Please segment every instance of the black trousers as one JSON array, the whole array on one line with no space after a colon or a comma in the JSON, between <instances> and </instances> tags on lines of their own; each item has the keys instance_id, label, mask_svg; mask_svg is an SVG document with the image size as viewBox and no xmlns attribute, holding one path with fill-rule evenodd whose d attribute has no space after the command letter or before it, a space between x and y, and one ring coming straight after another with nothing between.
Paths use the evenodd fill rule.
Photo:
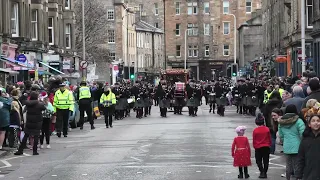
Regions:
<instances>
[{"instance_id":1,"label":"black trousers","mask_svg":"<svg viewBox=\"0 0 320 180\"><path fill-rule=\"evenodd\" d=\"M115 110L115 119L120 120L118 119L123 119L124 117L124 110Z\"/></svg>"},{"instance_id":2,"label":"black trousers","mask_svg":"<svg viewBox=\"0 0 320 180\"><path fill-rule=\"evenodd\" d=\"M23 153L23 151L26 146L27 141L30 135L29 134L25 134L20 145L18 149L18 153L19 152ZM34 136L33 149L33 153L36 153L37 151L37 147L39 139L39 136Z\"/></svg>"},{"instance_id":3,"label":"black trousers","mask_svg":"<svg viewBox=\"0 0 320 180\"><path fill-rule=\"evenodd\" d=\"M143 114L143 107L138 107L135 109L136 113L136 118L142 118Z\"/></svg>"},{"instance_id":4,"label":"black trousers","mask_svg":"<svg viewBox=\"0 0 320 180\"><path fill-rule=\"evenodd\" d=\"M94 123L92 115L93 115L91 102L88 101L88 103L83 103L79 102L80 119L79 122L81 127L83 127L84 121L84 112L86 112L88 121L90 122L90 125L93 125Z\"/></svg>"},{"instance_id":5,"label":"black trousers","mask_svg":"<svg viewBox=\"0 0 320 180\"><path fill-rule=\"evenodd\" d=\"M260 172L262 172L267 173L269 164L270 152L270 147L262 147L260 148L259 148L255 150L255 154L256 162Z\"/></svg>"},{"instance_id":6,"label":"black trousers","mask_svg":"<svg viewBox=\"0 0 320 180\"><path fill-rule=\"evenodd\" d=\"M106 127L112 126L112 117L114 113L115 109L115 108L113 105L108 107L103 107L103 112L104 114Z\"/></svg>"},{"instance_id":7,"label":"black trousers","mask_svg":"<svg viewBox=\"0 0 320 180\"><path fill-rule=\"evenodd\" d=\"M55 127L57 134L61 134L61 131L63 131L63 135L67 135L68 133L68 128L70 113L69 109L57 109L57 113L56 111L57 117Z\"/></svg>"},{"instance_id":8,"label":"black trousers","mask_svg":"<svg viewBox=\"0 0 320 180\"><path fill-rule=\"evenodd\" d=\"M51 119L49 118L43 118L42 130L40 131L42 131L40 137L40 144L42 145L44 141L44 137L46 139L46 143L47 145L50 144L50 134L51 136L50 129Z\"/></svg>"},{"instance_id":9,"label":"black trousers","mask_svg":"<svg viewBox=\"0 0 320 180\"><path fill-rule=\"evenodd\" d=\"M242 174L248 175L248 167L239 167L239 174L242 175L244 175Z\"/></svg>"},{"instance_id":10,"label":"black trousers","mask_svg":"<svg viewBox=\"0 0 320 180\"><path fill-rule=\"evenodd\" d=\"M9 147L11 148L15 147L15 149L18 145L19 140L18 133L20 131L19 128L10 127L9 130L8 139L9 143Z\"/></svg>"},{"instance_id":11,"label":"black trousers","mask_svg":"<svg viewBox=\"0 0 320 180\"><path fill-rule=\"evenodd\" d=\"M216 107L216 103L214 102L210 102L209 104L210 108L209 112L213 111L214 112Z\"/></svg>"},{"instance_id":12,"label":"black trousers","mask_svg":"<svg viewBox=\"0 0 320 180\"><path fill-rule=\"evenodd\" d=\"M167 108L160 108L160 113L161 117L166 117L167 113Z\"/></svg>"}]
</instances>

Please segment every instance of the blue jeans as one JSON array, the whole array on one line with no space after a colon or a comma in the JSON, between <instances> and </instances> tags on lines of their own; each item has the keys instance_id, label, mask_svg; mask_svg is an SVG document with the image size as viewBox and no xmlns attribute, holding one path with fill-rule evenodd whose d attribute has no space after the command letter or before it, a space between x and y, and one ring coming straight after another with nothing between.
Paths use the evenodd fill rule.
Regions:
<instances>
[{"instance_id":1,"label":"blue jeans","mask_svg":"<svg viewBox=\"0 0 320 180\"><path fill-rule=\"evenodd\" d=\"M274 154L275 153L276 145L276 138L275 138L271 136L271 140L272 142L270 150L270 154Z\"/></svg>"}]
</instances>

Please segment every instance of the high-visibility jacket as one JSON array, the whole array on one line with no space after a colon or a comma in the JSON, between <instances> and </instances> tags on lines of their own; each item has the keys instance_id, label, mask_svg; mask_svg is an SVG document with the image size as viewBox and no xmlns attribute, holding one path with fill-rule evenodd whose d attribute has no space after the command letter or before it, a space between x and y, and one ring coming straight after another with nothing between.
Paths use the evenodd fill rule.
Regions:
<instances>
[{"instance_id":1,"label":"high-visibility jacket","mask_svg":"<svg viewBox=\"0 0 320 180\"><path fill-rule=\"evenodd\" d=\"M100 105L101 103L104 107L108 107L112 105L115 105L117 101L116 102L116 98L115 94L110 91L110 93L106 96L104 92L100 98Z\"/></svg>"},{"instance_id":2,"label":"high-visibility jacket","mask_svg":"<svg viewBox=\"0 0 320 180\"><path fill-rule=\"evenodd\" d=\"M55 94L53 104L55 112L56 112L56 109L67 109L71 111L74 111L74 100L72 92L71 92L67 89L63 90L65 91L63 92L62 93L60 89L55 92Z\"/></svg>"},{"instance_id":3,"label":"high-visibility jacket","mask_svg":"<svg viewBox=\"0 0 320 180\"><path fill-rule=\"evenodd\" d=\"M79 89L79 100L83 99L87 99L91 98L91 95L90 88L86 86L81 86Z\"/></svg>"},{"instance_id":4,"label":"high-visibility jacket","mask_svg":"<svg viewBox=\"0 0 320 180\"><path fill-rule=\"evenodd\" d=\"M264 92L264 99L263 103L265 104L269 101L270 95L271 97L272 92L268 93L268 92L266 89Z\"/></svg>"},{"instance_id":5,"label":"high-visibility jacket","mask_svg":"<svg viewBox=\"0 0 320 180\"><path fill-rule=\"evenodd\" d=\"M278 90L280 94L280 95L282 99L282 96L285 91L284 89L280 88L278 89L280 90Z\"/></svg>"}]
</instances>

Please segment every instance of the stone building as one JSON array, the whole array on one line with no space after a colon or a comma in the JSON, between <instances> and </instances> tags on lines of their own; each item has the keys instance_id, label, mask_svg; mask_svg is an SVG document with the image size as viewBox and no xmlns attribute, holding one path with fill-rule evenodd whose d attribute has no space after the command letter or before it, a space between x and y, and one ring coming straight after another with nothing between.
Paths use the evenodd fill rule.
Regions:
<instances>
[{"instance_id":1,"label":"stone building","mask_svg":"<svg viewBox=\"0 0 320 180\"><path fill-rule=\"evenodd\" d=\"M74 25L73 0L37 0L22 0L18 1L12 0L2 0L0 3L1 16L0 17L0 34L1 54L2 54L0 66L9 69L18 71L18 75L12 81L19 81L31 78L35 79L44 78L53 73L57 73L61 70L65 69L69 72L75 72L75 68L74 65L77 58L74 52L75 43L74 30ZM68 64L64 63L67 60Z\"/></svg>"},{"instance_id":2,"label":"stone building","mask_svg":"<svg viewBox=\"0 0 320 180\"><path fill-rule=\"evenodd\" d=\"M236 18L236 28L247 20L251 18L251 12L260 7L261 0L206 0L202 1L198 0L187 1L177 1L165 0L165 39L167 63L169 67L176 68L184 68L185 50L187 50L187 66L191 71L191 78L204 80L211 79L211 75L214 71L220 75L226 75L226 67L233 62L234 48L234 17L231 15L234 14ZM185 39L185 35L187 32L187 39ZM187 45L185 47L185 40L187 41Z\"/></svg>"},{"instance_id":3,"label":"stone building","mask_svg":"<svg viewBox=\"0 0 320 180\"><path fill-rule=\"evenodd\" d=\"M252 13L252 18L245 23L241 25L238 29L238 34L239 38L238 39L239 48L237 48L238 54L239 67L244 67L249 63L256 60L259 60L261 55L263 52L262 44L263 42L263 38L262 33L263 35L262 26L262 17L261 10L257 10L257 11Z\"/></svg>"},{"instance_id":4,"label":"stone building","mask_svg":"<svg viewBox=\"0 0 320 180\"><path fill-rule=\"evenodd\" d=\"M310 34L313 38L314 41L313 46L313 63L314 69L318 76L320 75L320 1L312 1L316 4L313 5L313 30Z\"/></svg>"},{"instance_id":5,"label":"stone building","mask_svg":"<svg viewBox=\"0 0 320 180\"><path fill-rule=\"evenodd\" d=\"M162 60L163 56L163 32L162 30L151 25L143 21L139 21L136 23L137 43L137 60L135 66L135 67L137 71L138 77L153 77L155 71L156 72L160 72L160 69L165 66L164 65ZM152 79L148 80L152 82Z\"/></svg>"},{"instance_id":6,"label":"stone building","mask_svg":"<svg viewBox=\"0 0 320 180\"><path fill-rule=\"evenodd\" d=\"M301 63L299 60L299 54L301 54L301 19L300 13L301 5L300 0L289 0L283 1L265 0L262 1L263 25L263 35L264 39L263 48L265 53L263 54L266 61L275 61L276 74L285 75L289 75L293 72L293 75L301 74ZM312 7L313 9L313 0L306 0L306 54L308 63L312 56L311 50L312 44L312 38L310 34L313 30L312 18L313 14ZM285 59L280 57L285 57Z\"/></svg>"}]
</instances>

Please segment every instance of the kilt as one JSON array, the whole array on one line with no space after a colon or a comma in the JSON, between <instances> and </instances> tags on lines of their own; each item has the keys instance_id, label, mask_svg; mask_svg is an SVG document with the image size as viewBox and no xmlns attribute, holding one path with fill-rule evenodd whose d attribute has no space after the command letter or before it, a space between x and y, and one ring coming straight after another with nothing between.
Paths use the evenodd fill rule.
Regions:
<instances>
[{"instance_id":1,"label":"kilt","mask_svg":"<svg viewBox=\"0 0 320 180\"><path fill-rule=\"evenodd\" d=\"M169 108L170 106L170 99L159 99L159 107L162 108Z\"/></svg>"},{"instance_id":2,"label":"kilt","mask_svg":"<svg viewBox=\"0 0 320 180\"><path fill-rule=\"evenodd\" d=\"M216 102L216 96L214 95L208 95L208 101L209 103L213 103Z\"/></svg>"},{"instance_id":3,"label":"kilt","mask_svg":"<svg viewBox=\"0 0 320 180\"><path fill-rule=\"evenodd\" d=\"M122 110L126 109L127 105L127 99L125 98L120 98L117 102L115 108L115 110Z\"/></svg>"},{"instance_id":4,"label":"kilt","mask_svg":"<svg viewBox=\"0 0 320 180\"><path fill-rule=\"evenodd\" d=\"M252 96L251 101L252 99L252 106L257 107L258 107L260 103L259 102L259 98L256 96Z\"/></svg>"},{"instance_id":5,"label":"kilt","mask_svg":"<svg viewBox=\"0 0 320 180\"><path fill-rule=\"evenodd\" d=\"M134 108L141 108L145 107L145 104L143 99L139 98L138 97L134 104Z\"/></svg>"},{"instance_id":6,"label":"kilt","mask_svg":"<svg viewBox=\"0 0 320 180\"><path fill-rule=\"evenodd\" d=\"M174 97L173 106L185 106L186 103L183 97L176 97L175 99Z\"/></svg>"},{"instance_id":7,"label":"kilt","mask_svg":"<svg viewBox=\"0 0 320 180\"><path fill-rule=\"evenodd\" d=\"M200 99L196 97L192 97L194 98L189 98L187 101L186 106L189 107L196 107L200 106Z\"/></svg>"},{"instance_id":8,"label":"kilt","mask_svg":"<svg viewBox=\"0 0 320 180\"><path fill-rule=\"evenodd\" d=\"M259 105L259 101L257 97L253 96L247 96L243 98L243 105L248 106L258 106Z\"/></svg>"},{"instance_id":9,"label":"kilt","mask_svg":"<svg viewBox=\"0 0 320 180\"><path fill-rule=\"evenodd\" d=\"M153 105L153 100L152 99L148 97L149 98L144 98L144 103L145 107L149 107Z\"/></svg>"},{"instance_id":10,"label":"kilt","mask_svg":"<svg viewBox=\"0 0 320 180\"><path fill-rule=\"evenodd\" d=\"M226 97L221 97L216 99L216 104L219 106L226 106L228 102Z\"/></svg>"}]
</instances>

